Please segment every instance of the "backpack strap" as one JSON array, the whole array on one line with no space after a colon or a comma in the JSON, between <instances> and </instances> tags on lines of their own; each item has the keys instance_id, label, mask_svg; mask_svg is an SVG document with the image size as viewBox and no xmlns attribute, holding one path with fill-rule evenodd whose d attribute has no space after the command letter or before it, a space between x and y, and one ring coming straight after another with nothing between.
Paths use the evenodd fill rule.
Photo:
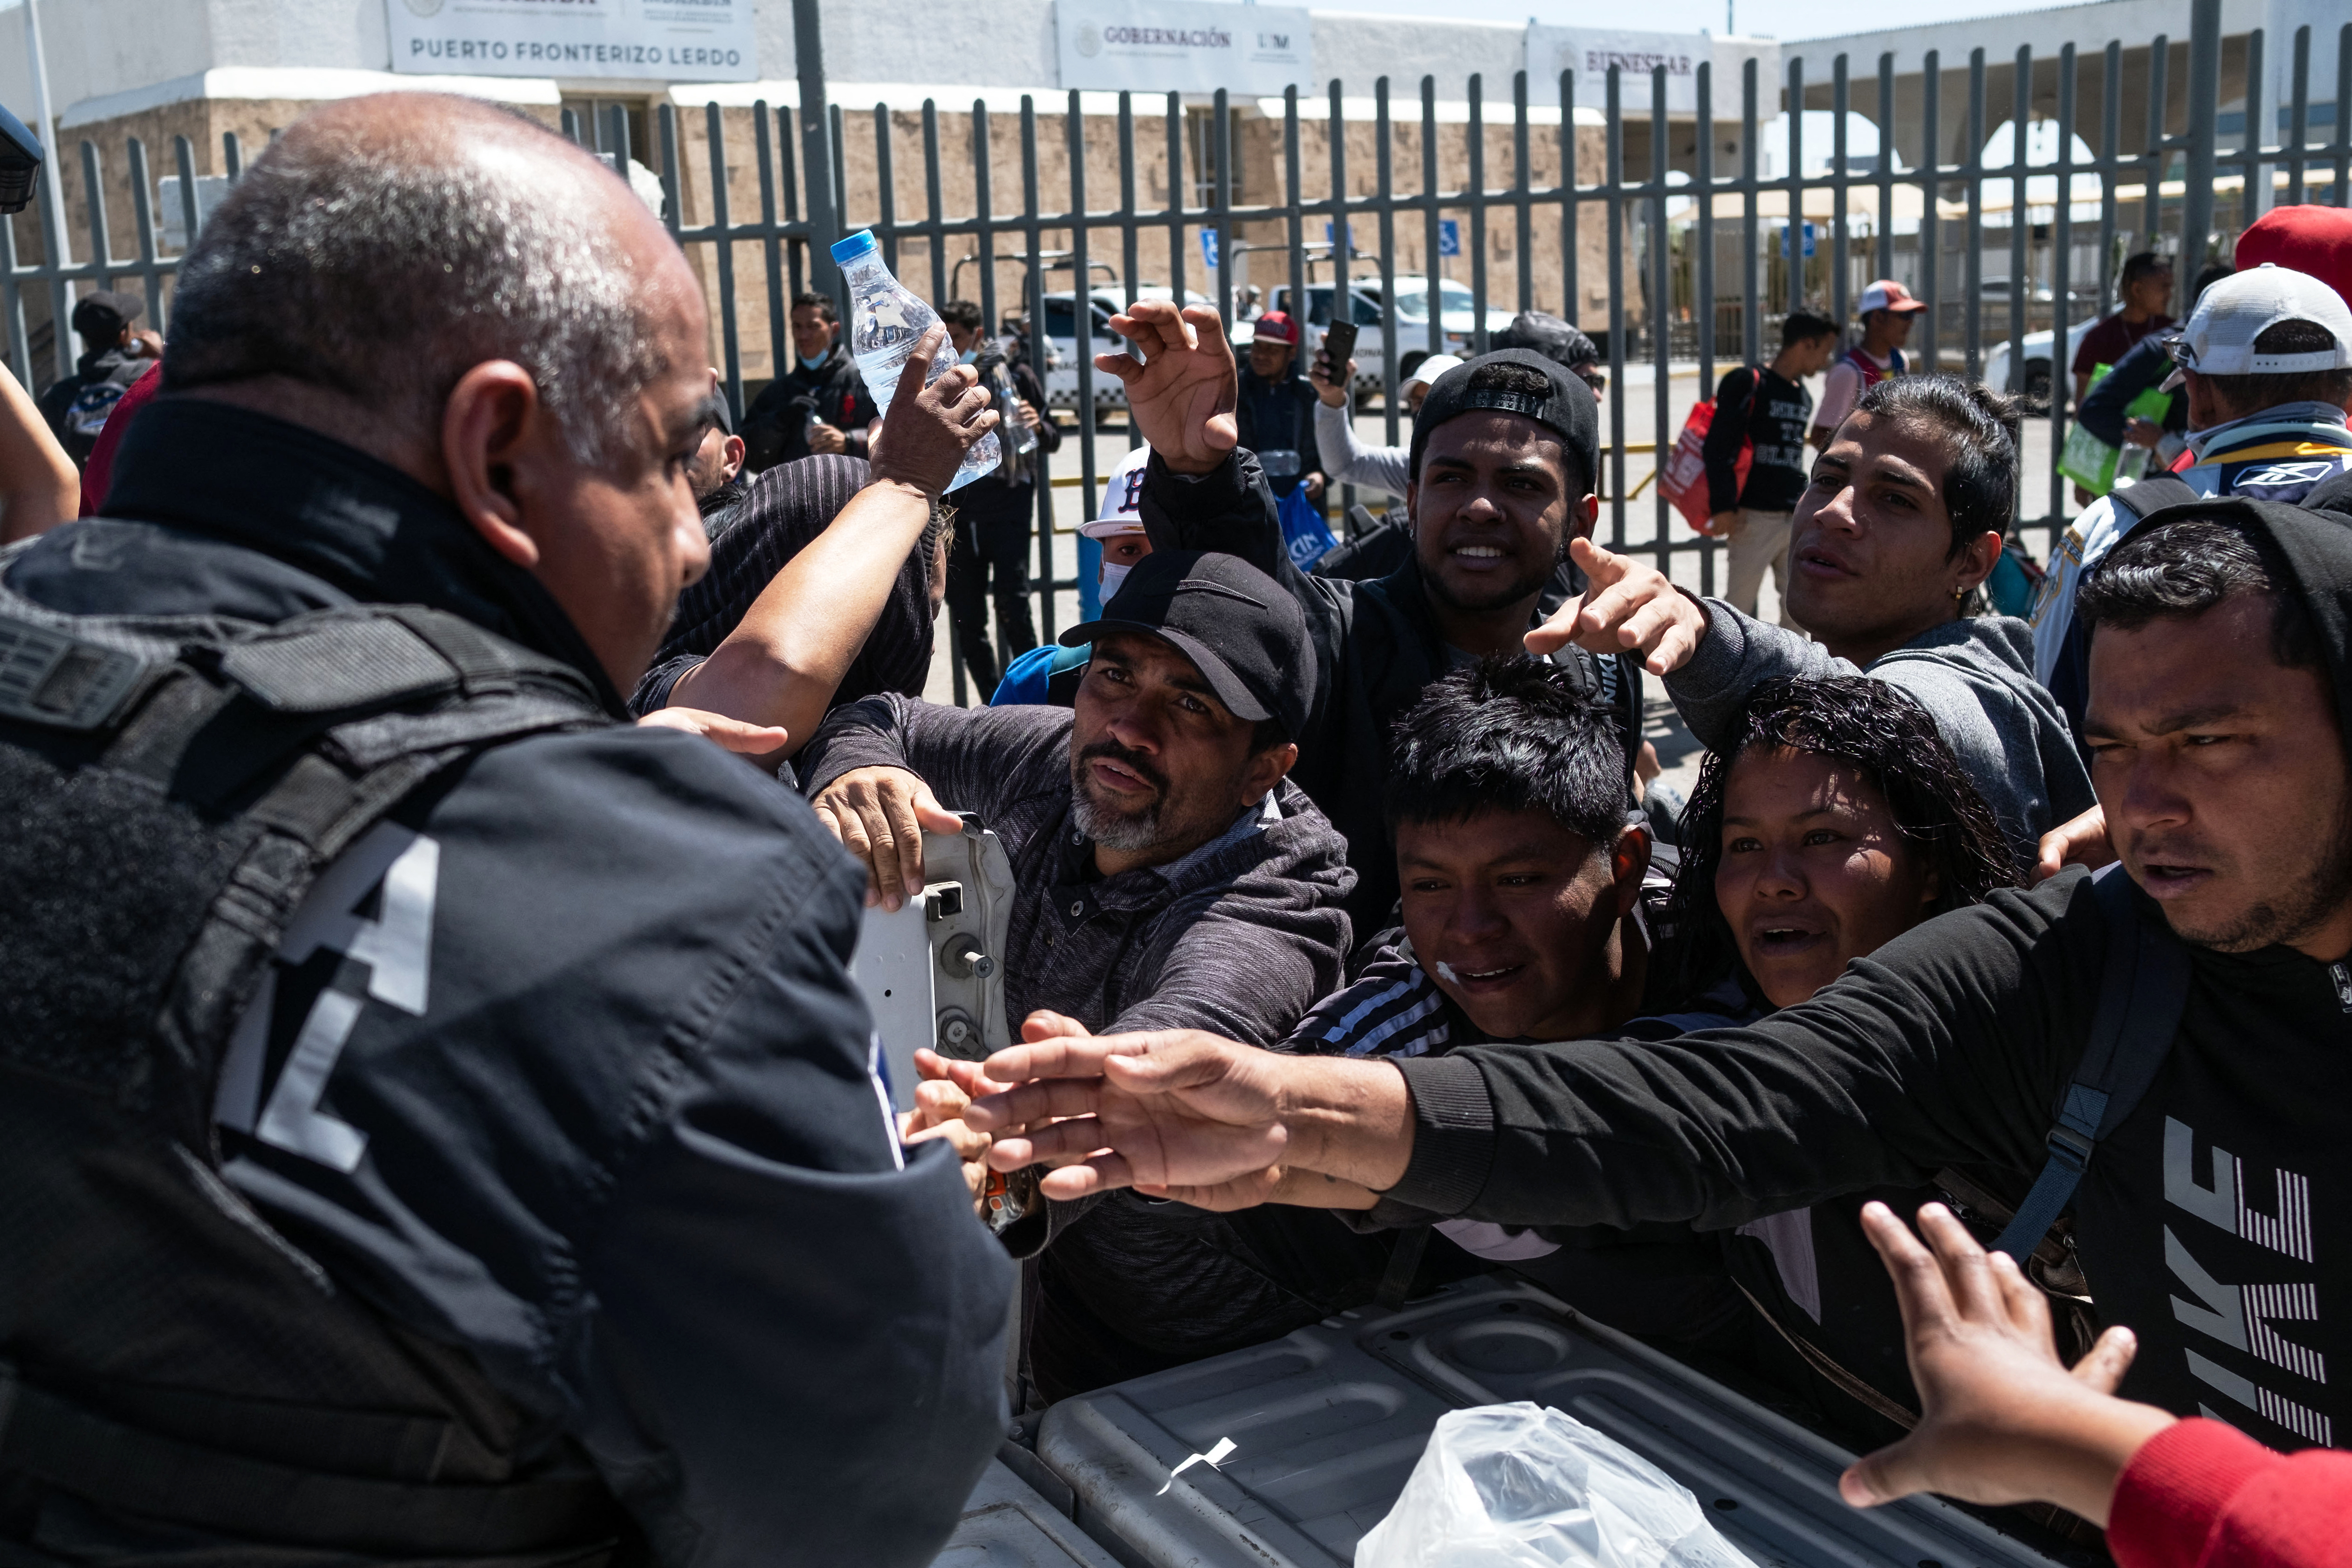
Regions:
<instances>
[{"instance_id":1,"label":"backpack strap","mask_svg":"<svg viewBox=\"0 0 2352 1568\"><path fill-rule=\"evenodd\" d=\"M2074 1196L2097 1145L2134 1112L2170 1051L2187 996L2190 969L2187 949L2165 925L2143 918L2132 903L2133 884L2118 864L2097 873L2093 890L2106 927L2108 954L2087 1044L2046 1141L2050 1157L1995 1246L2022 1264Z\"/></svg>"}]
</instances>

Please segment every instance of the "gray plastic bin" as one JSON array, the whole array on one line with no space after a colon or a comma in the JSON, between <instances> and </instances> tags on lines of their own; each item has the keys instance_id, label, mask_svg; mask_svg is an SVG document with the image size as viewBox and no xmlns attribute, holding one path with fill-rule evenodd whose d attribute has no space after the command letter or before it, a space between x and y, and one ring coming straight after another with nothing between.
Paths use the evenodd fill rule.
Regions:
<instances>
[{"instance_id":1,"label":"gray plastic bin","mask_svg":"<svg viewBox=\"0 0 2352 1568\"><path fill-rule=\"evenodd\" d=\"M1086 1537L1062 1511L1026 1483L1001 1460L992 1460L968 1500L957 1529L934 1562L934 1568L1115 1568L1115 1561L1101 1546Z\"/></svg>"},{"instance_id":2,"label":"gray plastic bin","mask_svg":"<svg viewBox=\"0 0 2352 1568\"><path fill-rule=\"evenodd\" d=\"M1080 1524L1132 1568L1332 1568L1351 1563L1357 1541L1390 1511L1445 1409L1525 1399L1557 1407L1621 1440L1692 1489L1723 1532L1763 1568L2050 1568L2053 1560L1931 1498L1856 1511L1837 1498L1836 1479L1851 1457L1830 1443L1616 1332L1589 1322L1534 1286L1488 1278L1465 1282L1397 1313L1350 1312L1278 1341L1066 1400L1045 1414L1037 1454L1074 1489ZM1225 1437L1238 1446L1219 1469L1195 1464L1157 1497L1172 1467Z\"/></svg>"}]
</instances>

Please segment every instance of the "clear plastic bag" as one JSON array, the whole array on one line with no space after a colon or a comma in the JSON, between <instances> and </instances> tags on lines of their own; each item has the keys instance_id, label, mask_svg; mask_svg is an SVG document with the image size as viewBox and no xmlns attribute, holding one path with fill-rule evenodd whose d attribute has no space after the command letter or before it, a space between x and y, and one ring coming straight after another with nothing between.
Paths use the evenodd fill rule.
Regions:
<instances>
[{"instance_id":1,"label":"clear plastic bag","mask_svg":"<svg viewBox=\"0 0 2352 1568\"><path fill-rule=\"evenodd\" d=\"M1754 1568L1751 1563L1714 1529L1691 1491L1620 1442L1556 1410L1524 1401L1451 1412L1442 1417L1396 1505L1357 1547L1354 1568Z\"/></svg>"}]
</instances>

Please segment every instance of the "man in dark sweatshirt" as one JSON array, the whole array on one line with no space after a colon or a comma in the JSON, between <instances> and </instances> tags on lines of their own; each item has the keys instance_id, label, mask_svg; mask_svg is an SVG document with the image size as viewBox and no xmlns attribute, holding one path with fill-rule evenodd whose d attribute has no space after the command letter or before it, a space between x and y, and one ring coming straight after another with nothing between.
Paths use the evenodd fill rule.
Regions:
<instances>
[{"instance_id":1,"label":"man in dark sweatshirt","mask_svg":"<svg viewBox=\"0 0 2352 1568\"><path fill-rule=\"evenodd\" d=\"M1193 1037L1118 1041L1112 1087L1048 1084L1055 1113L1103 1117L998 1143L992 1160L1023 1162L1118 1150L1048 1178L1048 1192L1076 1194L1129 1180L1206 1207L1256 1202L1272 1186L1269 1159L1358 1185L1383 1219L1459 1215L1508 1224L1687 1219L1712 1228L1959 1163L2037 1173L2059 1145L2053 1121L2076 1100L2092 1021L2110 967L2177 940L2187 982L2165 1055L2133 1110L2095 1142L2072 1202L2081 1260L2102 1318L2140 1337L2126 1391L2179 1414L2208 1411L2278 1447L2331 1446L2352 1410L2341 1370L2352 1351L2352 1179L2342 1133L2352 1085L2352 533L2339 520L2273 503L2226 497L2158 511L2118 546L2084 588L2078 608L2093 623L2088 733L2121 871L2124 912L2081 870L1927 922L1878 949L1811 999L1748 1025L1661 1042L1467 1047L1443 1057L1370 1064L1244 1054ZM992 1059L999 1081L1101 1071L1108 1045L1065 1040ZM981 1129L1034 1118L1034 1086L971 1108ZM1216 1132L1177 1120L1213 1104Z\"/></svg>"},{"instance_id":2,"label":"man in dark sweatshirt","mask_svg":"<svg viewBox=\"0 0 2352 1568\"><path fill-rule=\"evenodd\" d=\"M1802 382L1824 370L1838 343L1837 323L1814 312L1796 309L1785 319L1780 352L1767 366L1738 366L1726 373L1716 391L1716 411L1703 448L1713 528L1729 545L1726 601L1744 615L1755 616L1762 578L1770 571L1780 601L1779 625L1800 630L1790 612L1789 544L1792 512L1808 482L1805 439L1813 401ZM1743 485L1736 468L1744 445L1752 460Z\"/></svg>"}]
</instances>

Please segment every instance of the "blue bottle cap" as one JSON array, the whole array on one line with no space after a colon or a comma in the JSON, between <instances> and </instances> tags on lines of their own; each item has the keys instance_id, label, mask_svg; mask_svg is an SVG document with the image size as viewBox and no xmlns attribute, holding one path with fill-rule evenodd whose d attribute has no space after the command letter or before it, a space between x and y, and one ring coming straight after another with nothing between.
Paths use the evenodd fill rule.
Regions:
<instances>
[{"instance_id":1,"label":"blue bottle cap","mask_svg":"<svg viewBox=\"0 0 2352 1568\"><path fill-rule=\"evenodd\" d=\"M874 236L870 230L860 230L833 244L830 250L836 264L846 264L876 251L877 246Z\"/></svg>"}]
</instances>

